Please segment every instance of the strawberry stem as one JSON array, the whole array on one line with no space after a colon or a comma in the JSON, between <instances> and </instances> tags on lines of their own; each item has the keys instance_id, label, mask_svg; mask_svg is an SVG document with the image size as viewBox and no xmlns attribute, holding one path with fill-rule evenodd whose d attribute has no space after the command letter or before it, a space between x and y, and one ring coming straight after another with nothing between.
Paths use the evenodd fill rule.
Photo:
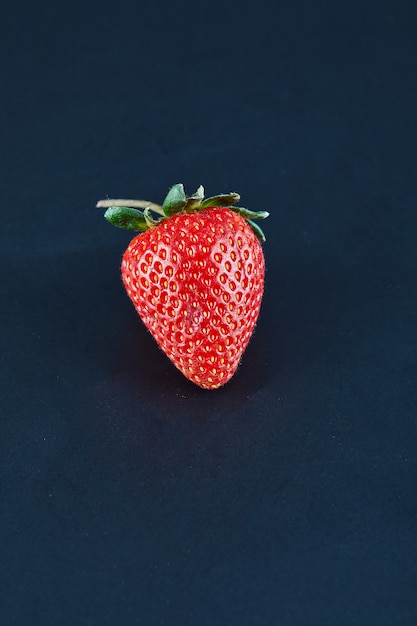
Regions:
<instances>
[{"instance_id":1,"label":"strawberry stem","mask_svg":"<svg viewBox=\"0 0 417 626\"><path fill-rule=\"evenodd\" d=\"M161 205L145 200L121 199L107 199L98 201L96 205L97 208L123 207L136 208L141 208L143 209L148 208L159 215L164 216L163 210Z\"/></svg>"}]
</instances>

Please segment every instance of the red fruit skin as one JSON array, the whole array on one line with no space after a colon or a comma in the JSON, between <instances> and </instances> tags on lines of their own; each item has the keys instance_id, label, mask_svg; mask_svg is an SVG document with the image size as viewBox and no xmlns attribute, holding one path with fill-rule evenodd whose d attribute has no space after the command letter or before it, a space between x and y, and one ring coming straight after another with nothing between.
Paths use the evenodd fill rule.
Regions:
<instances>
[{"instance_id":1,"label":"red fruit skin","mask_svg":"<svg viewBox=\"0 0 417 626\"><path fill-rule=\"evenodd\" d=\"M186 378L205 389L215 389L223 385L233 376L254 329L259 314L264 287L265 262L261 245L247 222L239 215L227 208L209 207L191 214L177 214L134 238L129 245L123 257L121 271L126 290L142 320L161 348Z\"/></svg>"}]
</instances>

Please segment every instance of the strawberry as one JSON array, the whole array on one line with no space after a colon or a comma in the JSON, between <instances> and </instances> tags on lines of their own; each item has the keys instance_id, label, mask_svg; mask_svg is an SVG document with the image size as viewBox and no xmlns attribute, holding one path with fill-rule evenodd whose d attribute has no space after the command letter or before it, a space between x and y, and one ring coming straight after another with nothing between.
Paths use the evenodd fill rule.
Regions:
<instances>
[{"instance_id":1,"label":"strawberry","mask_svg":"<svg viewBox=\"0 0 417 626\"><path fill-rule=\"evenodd\" d=\"M121 271L126 290L142 320L161 348L187 379L206 389L214 389L223 385L233 376L254 329L259 314L264 286L264 258L260 242L265 240L262 230L251 220L268 217L268 212L253 212L234 205L241 197L234 193L204 199L204 190L201 186L193 196L186 197L182 184L171 187L162 207L145 201L101 200L96 206L107 208L105 218L118 227L141 231L129 244L123 256ZM157 220L151 212L161 215Z\"/></svg>"}]
</instances>

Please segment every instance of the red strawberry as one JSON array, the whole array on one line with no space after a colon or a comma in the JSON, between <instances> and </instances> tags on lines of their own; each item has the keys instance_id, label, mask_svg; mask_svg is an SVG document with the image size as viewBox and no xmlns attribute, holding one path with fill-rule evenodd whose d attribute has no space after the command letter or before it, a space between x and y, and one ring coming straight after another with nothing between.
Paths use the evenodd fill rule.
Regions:
<instances>
[{"instance_id":1,"label":"red strawberry","mask_svg":"<svg viewBox=\"0 0 417 626\"><path fill-rule=\"evenodd\" d=\"M174 185L161 206L143 201L100 201L97 206L108 207L105 216L109 221L119 227L146 231L133 238L124 254L121 271L126 290L142 320L159 345L175 365L189 380L206 389L215 389L227 382L234 374L254 329L260 309L264 285L264 258L259 240L264 241L263 231L251 220L267 217L267 212L255 213L233 205L239 198L238 194L221 195L203 200L203 187L187 199L182 185ZM158 221L151 217L151 210L163 215ZM134 207L146 207L143 212Z\"/></svg>"}]
</instances>

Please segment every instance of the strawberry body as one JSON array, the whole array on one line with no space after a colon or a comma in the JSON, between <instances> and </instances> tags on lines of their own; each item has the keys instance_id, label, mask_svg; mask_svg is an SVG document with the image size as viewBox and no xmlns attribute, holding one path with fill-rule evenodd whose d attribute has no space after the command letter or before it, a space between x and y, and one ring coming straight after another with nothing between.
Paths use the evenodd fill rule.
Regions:
<instances>
[{"instance_id":1,"label":"strawberry body","mask_svg":"<svg viewBox=\"0 0 417 626\"><path fill-rule=\"evenodd\" d=\"M245 219L227 207L207 207L195 212L176 214L135 237L129 245L123 257L121 272L126 290L142 320L159 345L175 365L189 380L206 389L214 389L224 384L233 376L253 331L259 314L263 292L265 264L261 245Z\"/></svg>"}]
</instances>

